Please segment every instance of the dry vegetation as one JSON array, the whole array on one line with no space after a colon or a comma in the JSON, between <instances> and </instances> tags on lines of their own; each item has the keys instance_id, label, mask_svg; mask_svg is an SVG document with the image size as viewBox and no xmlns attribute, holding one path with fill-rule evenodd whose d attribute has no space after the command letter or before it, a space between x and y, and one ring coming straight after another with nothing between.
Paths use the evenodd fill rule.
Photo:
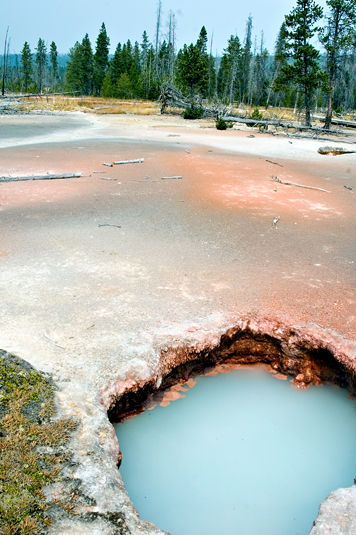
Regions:
<instances>
[{"instance_id":1,"label":"dry vegetation","mask_svg":"<svg viewBox=\"0 0 356 535\"><path fill-rule=\"evenodd\" d=\"M77 97L55 96L49 97L43 96L41 97L34 97L19 106L21 110L66 111L74 112L79 111L87 113L104 114L124 114L145 115L143 116L158 114L160 111L160 107L156 102L148 101L113 99L108 99L100 97Z\"/></svg>"},{"instance_id":2,"label":"dry vegetation","mask_svg":"<svg viewBox=\"0 0 356 535\"><path fill-rule=\"evenodd\" d=\"M128 114L146 116L160 114L160 104L156 102L139 100L112 99L100 97L82 97L52 96L46 97L45 95L41 97L34 97L19 105L19 109L31 111L37 110L50 111L62 111L92 113L101 115L108 114ZM262 108L260 111L266 119L281 119L296 120L297 118L292 109L269 108L267 112ZM246 106L242 109L236 107L232 107L232 113L238 115L249 115L253 112L253 108ZM177 108L168 108L170 113L181 115L183 111Z\"/></svg>"},{"instance_id":3,"label":"dry vegetation","mask_svg":"<svg viewBox=\"0 0 356 535\"><path fill-rule=\"evenodd\" d=\"M296 122L303 123L304 121L304 110L297 110L296 114L292 108L279 108L269 107L267 111L262 107L258 108L260 113L263 115L263 119L270 120L275 120ZM242 108L237 107L233 106L231 113L234 115L248 116L249 117L253 112L255 108L247 105ZM355 120L354 114L345 114L343 119L352 121ZM322 117L326 116L325 115L325 111L318 110L315 115Z\"/></svg>"},{"instance_id":4,"label":"dry vegetation","mask_svg":"<svg viewBox=\"0 0 356 535\"><path fill-rule=\"evenodd\" d=\"M152 101L136 100L131 100L97 97L90 96L86 97L74 97L62 95L54 96L48 96L44 95L40 97L32 97L22 102L16 106L19 110L26 111L63 112L77 112L92 113L100 115L126 115L149 116L160 115L160 104ZM277 108L269 107L268 110L261 108L259 110L263 117L263 119L295 122L302 124L304 120L303 110L299 110L295 114L293 109L285 108ZM246 105L241 108L235 105L231 109L231 115L246 117L250 117L255 108ZM166 111L171 115L177 115L182 116L183 109L169 107ZM344 115L345 120L354 120L354 115ZM319 111L317 115L323 116L323 112ZM318 121L317 125L321 126Z\"/></svg>"}]
</instances>

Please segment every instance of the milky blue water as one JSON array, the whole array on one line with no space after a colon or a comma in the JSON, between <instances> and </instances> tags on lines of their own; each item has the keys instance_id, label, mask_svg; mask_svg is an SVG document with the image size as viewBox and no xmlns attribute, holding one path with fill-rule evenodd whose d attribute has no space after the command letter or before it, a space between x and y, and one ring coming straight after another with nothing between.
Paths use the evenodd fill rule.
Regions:
<instances>
[{"instance_id":1,"label":"milky blue water","mask_svg":"<svg viewBox=\"0 0 356 535\"><path fill-rule=\"evenodd\" d=\"M242 368L216 377L198 377L196 386L185 393L185 398L173 402L167 407L157 407L117 425L116 431L124 456L120 470L126 487L141 519L149 520L174 535L307 535L318 512L319 505L332 490L353 485L353 480L356 475L356 418L355 403L347 399L347 391L331 386L313 387L306 391L299 391L293 388L289 381L279 381L263 369Z\"/></svg>"}]
</instances>

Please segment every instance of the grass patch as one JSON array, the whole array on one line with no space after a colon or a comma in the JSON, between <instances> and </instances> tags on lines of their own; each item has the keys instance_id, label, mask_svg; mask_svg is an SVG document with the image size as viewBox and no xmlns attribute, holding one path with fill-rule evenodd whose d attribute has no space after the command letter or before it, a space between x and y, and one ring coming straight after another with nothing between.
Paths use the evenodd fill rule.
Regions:
<instances>
[{"instance_id":1,"label":"grass patch","mask_svg":"<svg viewBox=\"0 0 356 535\"><path fill-rule=\"evenodd\" d=\"M60 480L62 462L68 460L68 456L64 455L61 447L67 443L76 424L70 419L55 419L56 413L53 387L45 376L35 370L27 363L0 350L0 535L32 535L42 531L52 522L46 515L47 505L45 497L41 489L49 483ZM58 503L57 505L68 508L66 504Z\"/></svg>"},{"instance_id":2,"label":"grass patch","mask_svg":"<svg viewBox=\"0 0 356 535\"><path fill-rule=\"evenodd\" d=\"M19 105L19 109L29 111L41 110L46 111L79 111L88 113L103 114L121 114L146 115L154 115L160 113L160 107L156 102L140 100L128 100L97 97L75 97L59 96L47 97L44 95L41 97L28 98L24 104Z\"/></svg>"}]
</instances>

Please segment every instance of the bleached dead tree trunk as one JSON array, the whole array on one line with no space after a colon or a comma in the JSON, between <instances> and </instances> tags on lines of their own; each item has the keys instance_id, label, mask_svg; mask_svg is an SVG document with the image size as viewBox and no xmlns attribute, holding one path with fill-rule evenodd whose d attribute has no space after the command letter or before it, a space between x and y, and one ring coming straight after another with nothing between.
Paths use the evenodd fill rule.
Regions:
<instances>
[{"instance_id":1,"label":"bleached dead tree trunk","mask_svg":"<svg viewBox=\"0 0 356 535\"><path fill-rule=\"evenodd\" d=\"M169 37L168 35L169 56L168 60L170 65L168 67L170 80L174 83L175 67L175 57L176 35L176 24L177 26L175 15L172 9L169 13Z\"/></svg>"},{"instance_id":2,"label":"bleached dead tree trunk","mask_svg":"<svg viewBox=\"0 0 356 535\"><path fill-rule=\"evenodd\" d=\"M157 17L156 28L155 45L155 49L154 70L154 79L156 79L158 74L158 56L160 41L161 22L162 10L162 0L158 0L157 9Z\"/></svg>"},{"instance_id":3,"label":"bleached dead tree trunk","mask_svg":"<svg viewBox=\"0 0 356 535\"><path fill-rule=\"evenodd\" d=\"M4 96L5 92L6 77L7 65L7 61L9 50L9 46L8 37L9 27L7 27L7 31L6 32L4 48L3 63L3 68L2 87L2 96Z\"/></svg>"}]
</instances>

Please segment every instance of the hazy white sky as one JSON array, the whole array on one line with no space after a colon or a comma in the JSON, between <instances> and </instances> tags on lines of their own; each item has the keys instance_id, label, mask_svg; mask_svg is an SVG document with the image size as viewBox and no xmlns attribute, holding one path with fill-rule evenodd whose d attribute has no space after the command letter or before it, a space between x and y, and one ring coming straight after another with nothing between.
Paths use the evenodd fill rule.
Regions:
<instances>
[{"instance_id":1,"label":"hazy white sky","mask_svg":"<svg viewBox=\"0 0 356 535\"><path fill-rule=\"evenodd\" d=\"M56 42L59 52L64 53L87 33L94 46L102 21L105 23L111 42L112 53L118 42L124 42L128 40L141 42L141 35L145 29L151 41L154 41L157 0L58 0L54 2L46 0L18 0L13 3L2 0L0 20L0 49L2 51L7 25L11 39L11 52L19 53L25 41L29 42L33 51L40 36L49 45L52 41ZM250 12L254 23L253 33L259 40L262 29L265 34L267 48L272 51L277 33L285 15L295 6L295 0L214 0L163 0L163 32L166 32L166 21L170 9L177 15L177 43L179 47L186 43L195 42L201 27L205 24L210 38L214 33L213 50L220 54L226 46L227 40L231 34L236 34L243 40L247 18ZM319 0L319 4L324 7L326 0Z\"/></svg>"}]
</instances>

